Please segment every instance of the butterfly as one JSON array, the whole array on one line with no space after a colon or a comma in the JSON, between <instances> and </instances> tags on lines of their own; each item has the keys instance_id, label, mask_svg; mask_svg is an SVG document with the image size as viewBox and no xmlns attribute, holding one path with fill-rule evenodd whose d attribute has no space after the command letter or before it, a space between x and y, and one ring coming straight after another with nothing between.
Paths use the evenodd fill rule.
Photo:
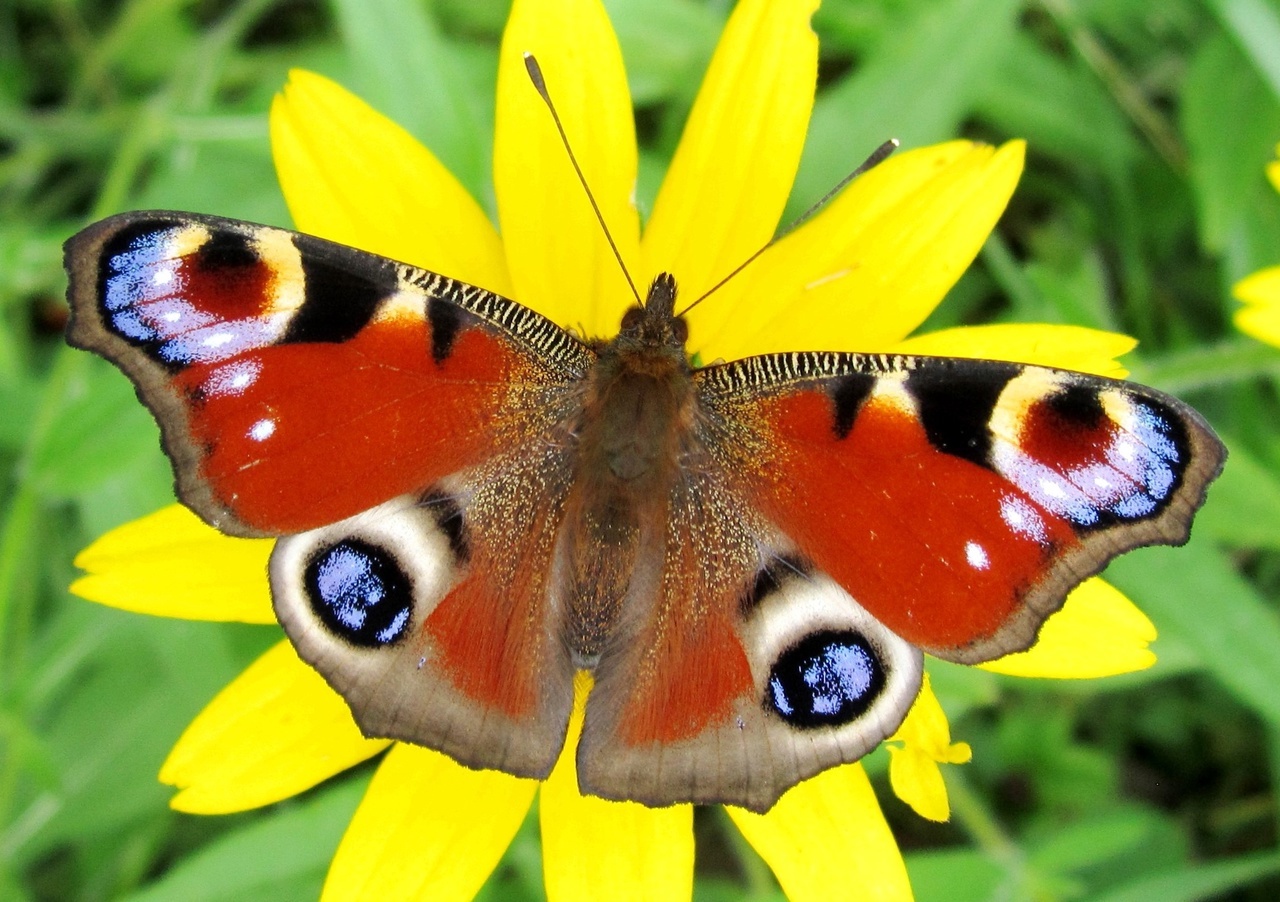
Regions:
<instances>
[{"instance_id":1,"label":"butterfly","mask_svg":"<svg viewBox=\"0 0 1280 902\"><path fill-rule=\"evenodd\" d=\"M1027 648L1071 589L1126 549L1182 542L1226 451L1200 414L1176 399L1139 385L1061 370L985 360L825 352L779 353L699 367L691 364L674 278L660 274L612 340L584 340L528 308L476 286L308 235L228 219L177 212L130 212L98 222L67 241L71 345L98 353L122 368L158 421L182 502L228 536L278 537L268 569L275 612L297 651L344 697L363 733L436 748L468 766L546 778L564 746L578 670L594 675L575 761L582 792L652 805L714 801L765 811L794 783L865 754L896 729L921 688L923 655L974 664Z\"/></svg>"}]
</instances>

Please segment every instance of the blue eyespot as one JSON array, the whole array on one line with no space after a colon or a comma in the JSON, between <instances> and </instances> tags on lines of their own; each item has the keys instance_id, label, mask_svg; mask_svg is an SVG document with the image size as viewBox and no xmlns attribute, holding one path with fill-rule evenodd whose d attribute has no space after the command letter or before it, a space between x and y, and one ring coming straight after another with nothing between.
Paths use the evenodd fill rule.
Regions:
<instances>
[{"instance_id":1,"label":"blue eyespot","mask_svg":"<svg viewBox=\"0 0 1280 902\"><path fill-rule=\"evenodd\" d=\"M398 642L406 633L412 614L412 589L410 580L389 552L363 540L351 538L321 548L313 553L304 570L304 586L313 610L332 634L354 645L367 648L378 648Z\"/></svg>"},{"instance_id":2,"label":"blue eyespot","mask_svg":"<svg viewBox=\"0 0 1280 902\"><path fill-rule=\"evenodd\" d=\"M764 704L794 727L807 728L844 725L861 716L881 693L885 684L885 670L878 656L861 634L853 631L825 630L809 634L778 657L771 670Z\"/></svg>"}]
</instances>

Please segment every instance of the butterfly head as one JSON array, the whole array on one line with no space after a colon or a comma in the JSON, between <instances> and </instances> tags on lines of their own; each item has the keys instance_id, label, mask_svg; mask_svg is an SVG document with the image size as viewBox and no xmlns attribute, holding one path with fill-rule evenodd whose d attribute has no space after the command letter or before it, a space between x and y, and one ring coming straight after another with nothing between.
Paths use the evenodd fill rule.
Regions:
<instances>
[{"instance_id":1,"label":"butterfly head","mask_svg":"<svg viewBox=\"0 0 1280 902\"><path fill-rule=\"evenodd\" d=\"M617 341L620 346L636 348L668 348L679 349L682 353L688 338L688 325L684 319L674 314L677 287L674 277L668 273L660 273L654 279L649 289L644 304L631 307L624 316Z\"/></svg>"}]
</instances>

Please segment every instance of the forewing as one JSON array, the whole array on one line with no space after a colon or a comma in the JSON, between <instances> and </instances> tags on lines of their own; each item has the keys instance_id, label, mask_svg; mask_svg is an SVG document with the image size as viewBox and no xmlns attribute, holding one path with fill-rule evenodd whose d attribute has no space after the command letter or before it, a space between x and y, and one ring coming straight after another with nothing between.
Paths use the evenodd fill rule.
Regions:
<instances>
[{"instance_id":1,"label":"forewing","mask_svg":"<svg viewBox=\"0 0 1280 902\"><path fill-rule=\"evenodd\" d=\"M579 342L534 312L478 288L311 236L220 218L181 213L143 212L111 217L74 236L65 246L72 312L68 341L106 356L125 371L160 424L182 501L223 531L241 535L275 535L301 532L345 519L401 494L414 492L491 455L520 436L498 436L498 426L525 435L540 427L527 421L551 393L562 392L584 374L594 355Z\"/></svg>"},{"instance_id":2,"label":"forewing","mask_svg":"<svg viewBox=\"0 0 1280 902\"><path fill-rule=\"evenodd\" d=\"M852 354L788 354L754 358L704 370L696 374L708 414L730 424L739 437L729 448L753 505L811 560L897 635L938 657L972 664L1029 647L1044 619L1059 608L1070 590L1116 555L1140 545L1183 543L1209 483L1220 471L1226 450L1201 417L1182 402L1143 386L1065 371L988 361Z\"/></svg>"}]
</instances>

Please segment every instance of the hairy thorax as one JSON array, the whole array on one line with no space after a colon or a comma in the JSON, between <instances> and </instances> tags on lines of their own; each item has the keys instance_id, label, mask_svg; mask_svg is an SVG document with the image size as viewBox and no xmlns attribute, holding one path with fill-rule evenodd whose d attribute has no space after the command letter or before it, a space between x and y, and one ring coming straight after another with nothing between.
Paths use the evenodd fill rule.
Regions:
<instances>
[{"instance_id":1,"label":"hairy thorax","mask_svg":"<svg viewBox=\"0 0 1280 902\"><path fill-rule=\"evenodd\" d=\"M628 596L650 597L661 572L671 485L678 476L683 450L690 440L694 400L688 365L680 347L615 342L605 347L588 380L582 413L577 430L578 473L566 512L564 538L568 566L566 596L571 616L570 640L579 666L591 666L612 630Z\"/></svg>"}]
</instances>

